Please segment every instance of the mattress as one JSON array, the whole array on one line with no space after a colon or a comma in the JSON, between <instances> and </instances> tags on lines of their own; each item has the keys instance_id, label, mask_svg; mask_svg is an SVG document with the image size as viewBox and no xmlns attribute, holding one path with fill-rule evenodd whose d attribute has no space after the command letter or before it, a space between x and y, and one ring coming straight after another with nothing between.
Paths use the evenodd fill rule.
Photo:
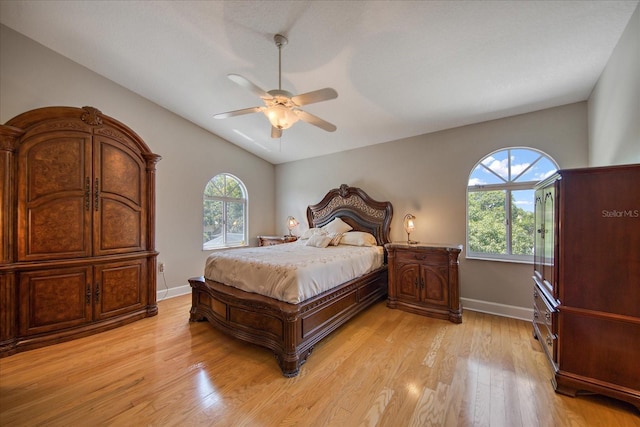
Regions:
<instances>
[{"instance_id":1,"label":"mattress","mask_svg":"<svg viewBox=\"0 0 640 427\"><path fill-rule=\"evenodd\" d=\"M211 254L206 261L204 277L211 280L249 292L256 293L289 303L296 304L344 283L380 268L384 262L384 248L380 246L358 246L342 245L319 248L305 245L305 241L298 241L294 243L260 247L251 247L218 251Z\"/></svg>"}]
</instances>

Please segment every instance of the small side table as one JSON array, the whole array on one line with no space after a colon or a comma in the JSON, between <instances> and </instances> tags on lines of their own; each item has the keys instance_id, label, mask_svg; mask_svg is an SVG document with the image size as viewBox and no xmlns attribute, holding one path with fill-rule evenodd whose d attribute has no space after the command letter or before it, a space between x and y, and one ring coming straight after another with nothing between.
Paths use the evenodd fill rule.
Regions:
<instances>
[{"instance_id":1,"label":"small side table","mask_svg":"<svg viewBox=\"0 0 640 427\"><path fill-rule=\"evenodd\" d=\"M454 323L462 323L462 307L460 303L460 288L458 276L458 257L463 245L449 245L420 243L414 244L409 244L405 242L395 242L384 245L388 252L388 299L387 306L426 316L448 320Z\"/></svg>"},{"instance_id":2,"label":"small side table","mask_svg":"<svg viewBox=\"0 0 640 427\"><path fill-rule=\"evenodd\" d=\"M289 243L297 241L297 236L286 235L284 236L257 236L259 246L268 246Z\"/></svg>"}]
</instances>

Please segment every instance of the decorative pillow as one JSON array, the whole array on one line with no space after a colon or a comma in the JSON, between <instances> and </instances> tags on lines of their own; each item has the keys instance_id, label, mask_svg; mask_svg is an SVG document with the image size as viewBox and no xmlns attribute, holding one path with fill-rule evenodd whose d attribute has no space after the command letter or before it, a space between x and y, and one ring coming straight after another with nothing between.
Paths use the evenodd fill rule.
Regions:
<instances>
[{"instance_id":1,"label":"decorative pillow","mask_svg":"<svg viewBox=\"0 0 640 427\"><path fill-rule=\"evenodd\" d=\"M353 228L338 217L337 216L334 220L320 228L325 231L329 234L336 233L345 233L351 230Z\"/></svg>"},{"instance_id":2,"label":"decorative pillow","mask_svg":"<svg viewBox=\"0 0 640 427\"><path fill-rule=\"evenodd\" d=\"M343 234L339 244L345 245L360 246L376 246L377 244L376 238L372 234L365 232L356 231L352 231Z\"/></svg>"},{"instance_id":3,"label":"decorative pillow","mask_svg":"<svg viewBox=\"0 0 640 427\"><path fill-rule=\"evenodd\" d=\"M332 238L327 235L324 235L316 234L312 236L311 236L306 243L307 246L311 246L321 248L326 248L329 244L331 242Z\"/></svg>"},{"instance_id":4,"label":"decorative pillow","mask_svg":"<svg viewBox=\"0 0 640 427\"><path fill-rule=\"evenodd\" d=\"M335 246L339 245L342 237L344 233L331 233L327 235L332 238L331 239L330 245Z\"/></svg>"},{"instance_id":5,"label":"decorative pillow","mask_svg":"<svg viewBox=\"0 0 640 427\"><path fill-rule=\"evenodd\" d=\"M318 228L311 228L307 230L299 237L300 240L304 240L308 239L314 235L317 234L327 234L322 229Z\"/></svg>"}]
</instances>

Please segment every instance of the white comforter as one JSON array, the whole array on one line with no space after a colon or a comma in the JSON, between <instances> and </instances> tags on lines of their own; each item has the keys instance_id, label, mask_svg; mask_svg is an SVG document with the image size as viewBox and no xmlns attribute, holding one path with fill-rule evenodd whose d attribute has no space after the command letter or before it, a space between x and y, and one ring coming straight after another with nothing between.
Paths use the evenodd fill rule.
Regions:
<instances>
[{"instance_id":1,"label":"white comforter","mask_svg":"<svg viewBox=\"0 0 640 427\"><path fill-rule=\"evenodd\" d=\"M361 276L383 266L384 250L381 246L366 247L342 245L319 248L305 245L305 240L292 243L270 246L233 249L212 253L207 260L204 274L205 278L247 291L267 296L290 303L298 303L347 281Z\"/></svg>"}]
</instances>

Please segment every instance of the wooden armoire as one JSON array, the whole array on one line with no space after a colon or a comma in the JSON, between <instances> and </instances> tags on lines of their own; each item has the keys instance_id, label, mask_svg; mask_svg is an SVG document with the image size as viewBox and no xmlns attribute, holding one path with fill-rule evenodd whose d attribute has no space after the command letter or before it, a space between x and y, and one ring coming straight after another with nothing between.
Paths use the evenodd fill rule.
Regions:
<instances>
[{"instance_id":1,"label":"wooden armoire","mask_svg":"<svg viewBox=\"0 0 640 427\"><path fill-rule=\"evenodd\" d=\"M553 372L552 383L557 392L573 396L583 393L598 393L626 401L640 408L640 165L623 165L619 166L561 170L538 185L535 194L536 227L533 286L534 304L533 332L546 354Z\"/></svg>"},{"instance_id":2,"label":"wooden armoire","mask_svg":"<svg viewBox=\"0 0 640 427\"><path fill-rule=\"evenodd\" d=\"M127 126L91 107L46 107L20 114L0 127L0 325L0 356L7 356L20 351L43 346L110 329L157 313L156 294L155 209L155 166L160 156L153 154L141 138Z\"/></svg>"}]
</instances>

